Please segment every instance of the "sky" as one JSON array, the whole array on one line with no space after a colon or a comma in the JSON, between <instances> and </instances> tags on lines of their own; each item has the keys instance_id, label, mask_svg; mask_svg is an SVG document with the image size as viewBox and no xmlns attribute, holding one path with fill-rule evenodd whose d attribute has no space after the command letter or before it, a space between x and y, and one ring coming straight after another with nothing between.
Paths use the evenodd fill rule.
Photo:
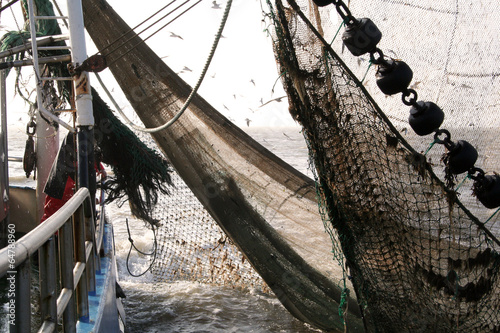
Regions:
<instances>
[{"instance_id":1,"label":"sky","mask_svg":"<svg viewBox=\"0 0 500 333\"><path fill-rule=\"evenodd\" d=\"M296 125L289 113L286 98L279 99L285 95L282 87L274 58L271 39L266 31L267 26L263 19L262 9L260 0L234 0L230 13L220 41L206 76L198 92L219 111L239 126L291 126ZM175 71L188 83L193 86L197 81L207 58L222 17L226 1L203 1L190 11L169 25L146 42ZM128 8L132 7L134 2L127 0L109 0L109 2L130 26L135 26L163 6L163 3L131 12ZM140 35L144 38L150 35L149 30ZM162 17L163 12L156 17Z\"/></svg>"},{"instance_id":2,"label":"sky","mask_svg":"<svg viewBox=\"0 0 500 333\"><path fill-rule=\"evenodd\" d=\"M220 41L205 78L198 93L208 101L220 112L237 125L241 127L282 126L297 126L288 111L288 107L273 55L271 38L266 30L270 20L265 23L262 8L267 9L265 2L261 4L261 0L234 0ZM221 0L203 0L191 10L168 25L148 40L148 45L182 78L193 87L200 75L207 58L222 18L226 2ZM163 7L167 2L144 0L149 4L137 7L137 1L127 0L108 0L109 4L121 15L130 26L134 27ZM0 35L9 30L17 30L17 26L22 24L20 6L17 4L2 13ZM118 103L127 114L132 114L132 110L108 69L99 74ZM12 120L26 119L26 105L17 98L13 99L12 82L14 75L10 75L8 86L9 105L16 105ZM140 35L144 39L177 15L177 11ZM182 2L178 1L136 30L139 32ZM93 54L97 51L89 36L87 42L88 55ZM91 84L103 93L95 77L91 76ZM64 10L66 2L59 0L58 5ZM26 90L32 89L35 85L28 83ZM192 0L183 9L196 1Z\"/></svg>"}]
</instances>

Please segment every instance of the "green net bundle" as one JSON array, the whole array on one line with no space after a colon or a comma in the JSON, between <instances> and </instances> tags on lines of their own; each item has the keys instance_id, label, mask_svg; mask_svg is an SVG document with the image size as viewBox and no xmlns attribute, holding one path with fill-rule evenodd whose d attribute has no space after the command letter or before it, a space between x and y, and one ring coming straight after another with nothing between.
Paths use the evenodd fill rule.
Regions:
<instances>
[{"instance_id":1,"label":"green net bundle","mask_svg":"<svg viewBox=\"0 0 500 333\"><path fill-rule=\"evenodd\" d=\"M303 127L315 172L321 210L328 229L338 231L341 247L334 249L337 257L345 261L347 277L352 281L366 329L371 332L500 332L500 257L499 228L494 220L479 220L487 210L473 214L468 210L478 206L474 202L466 207L459 199L474 201L464 189L463 195L447 188L439 176L442 172L438 157L433 159L415 150L407 141L423 140L404 134L402 122L396 121L396 126L388 120L407 118L393 110L408 111L397 97L398 108L381 98L382 110L369 94L370 84L363 85L353 72L366 58L351 60L349 69L340 57L342 40L332 41L340 26L330 24L335 7L319 9L310 1L278 1L270 5L272 22L275 28L274 45L277 62L289 100L291 113ZM497 134L487 137L497 122L491 105L498 94L498 67L489 62L490 72L476 73L478 58L463 58L454 43L461 45L457 38L463 38L458 24L481 22L481 29L489 22L495 23L494 17L478 16L474 22L469 16L475 11L459 6L467 14L461 16L453 4L440 3L431 8L395 1L379 1L377 5L362 1L350 1L361 15L378 15L380 24L392 20L392 25L415 28L413 37L416 42L433 34L444 32L450 42L424 40L426 44L413 50L415 62L425 68L432 62L443 66L443 59L434 60L433 55L441 55L441 42L449 76L444 78L444 83L433 87L442 87L440 101L447 106L443 93L449 91L446 85L462 89L454 80L467 80L469 99L464 102L453 96L451 102L455 118L444 126L455 126L453 134L465 134L473 127L482 131L473 135L484 140L487 151L479 160L486 166L498 166ZM491 111L484 119L469 114L468 118L458 115L460 110L476 102L484 104L484 110L475 106L473 111ZM481 81L486 86L475 101L471 90ZM390 45L398 56L411 56L412 52L400 53L398 47L405 45L400 41ZM454 66L470 73L453 75ZM491 85L497 88L485 101L484 92L492 90ZM433 30L428 22L443 23ZM390 36L406 32L396 28ZM446 25L448 18L455 18L455 24ZM342 54L343 58L355 58L350 54ZM407 11L396 17L396 10ZM432 15L436 20L431 21L424 15ZM482 2L483 10L488 11L488 6ZM473 63L458 62L455 58ZM329 41L320 40L318 35Z\"/></svg>"},{"instance_id":2,"label":"green net bundle","mask_svg":"<svg viewBox=\"0 0 500 333\"><path fill-rule=\"evenodd\" d=\"M133 214L138 217L153 224L158 223L151 215L152 210L156 205L160 194L167 195L171 193L169 188L173 185L171 177L172 169L167 161L156 151L150 148L145 144L126 126L115 116L107 105L93 89L93 107L96 127L94 132L96 152L98 153L98 159L111 166L113 172L104 185L107 195L107 202L118 200L119 206L128 200Z\"/></svg>"}]
</instances>

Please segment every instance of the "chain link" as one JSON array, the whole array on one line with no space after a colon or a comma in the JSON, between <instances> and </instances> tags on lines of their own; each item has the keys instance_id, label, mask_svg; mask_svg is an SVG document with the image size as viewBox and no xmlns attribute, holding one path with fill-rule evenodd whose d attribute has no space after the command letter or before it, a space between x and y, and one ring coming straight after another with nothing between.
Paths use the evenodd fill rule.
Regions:
<instances>
[{"instance_id":1,"label":"chain link","mask_svg":"<svg viewBox=\"0 0 500 333\"><path fill-rule=\"evenodd\" d=\"M345 24L347 25L351 25L357 22L357 21L352 15L347 5L341 0L335 0L331 3L335 4L336 8L337 11L342 18Z\"/></svg>"},{"instance_id":2,"label":"chain link","mask_svg":"<svg viewBox=\"0 0 500 333\"><path fill-rule=\"evenodd\" d=\"M410 88L411 89L406 89L406 90L402 92L402 101L405 105L409 106L413 106L418 109L420 109L420 108L417 103L418 96L416 91L415 90Z\"/></svg>"}]
</instances>

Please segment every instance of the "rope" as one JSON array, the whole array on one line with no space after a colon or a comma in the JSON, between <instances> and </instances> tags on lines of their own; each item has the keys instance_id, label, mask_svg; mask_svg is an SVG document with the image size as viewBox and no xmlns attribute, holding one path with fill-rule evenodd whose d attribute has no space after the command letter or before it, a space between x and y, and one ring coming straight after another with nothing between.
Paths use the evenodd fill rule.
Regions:
<instances>
[{"instance_id":1,"label":"rope","mask_svg":"<svg viewBox=\"0 0 500 333\"><path fill-rule=\"evenodd\" d=\"M487 223L500 211L500 207L484 222L486 224Z\"/></svg>"},{"instance_id":2,"label":"rope","mask_svg":"<svg viewBox=\"0 0 500 333\"><path fill-rule=\"evenodd\" d=\"M232 2L232 0L228 0L219 28L215 38L211 49L204 66L199 78L196 84L185 102L183 106L178 112L171 120L164 124L160 126L153 128L147 128L135 125L123 112L109 92L104 86L99 76L97 74L96 76L98 80L103 87L106 93L111 100L114 105L117 109L118 113L123 117L127 124L136 130L147 133L154 133L160 131L169 127L178 120L183 113L187 109L202 83L211 62L215 53L215 51L219 42L229 14Z\"/></svg>"},{"instance_id":3,"label":"rope","mask_svg":"<svg viewBox=\"0 0 500 333\"><path fill-rule=\"evenodd\" d=\"M155 226L151 225L153 233L154 241L154 248L152 252L151 253L147 253L143 252L136 247L132 238L131 235L129 227L128 219L126 219L126 223L128 235L128 240L130 241L131 245L129 251L127 255L126 264L127 270L130 275L134 277L138 277L142 276L148 272L149 271L150 271L156 259L157 251L157 239L156 235ZM130 271L129 264L130 255L133 247L138 253L139 253L146 256L153 256L153 258L150 264L146 270L139 274L134 274Z\"/></svg>"}]
</instances>

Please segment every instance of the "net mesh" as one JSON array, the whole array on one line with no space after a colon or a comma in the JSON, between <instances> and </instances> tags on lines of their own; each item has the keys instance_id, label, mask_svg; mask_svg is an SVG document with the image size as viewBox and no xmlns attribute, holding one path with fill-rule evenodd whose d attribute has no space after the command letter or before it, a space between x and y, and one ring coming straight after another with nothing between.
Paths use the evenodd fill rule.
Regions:
<instances>
[{"instance_id":1,"label":"net mesh","mask_svg":"<svg viewBox=\"0 0 500 333\"><path fill-rule=\"evenodd\" d=\"M156 281L170 282L179 281L192 281L242 289L251 289L262 292L269 293L269 289L260 276L256 272L245 257L231 240L217 224L188 187L177 174L173 176L174 188L171 194L161 196L157 205L153 212L153 217L161 221L158 229L158 258L152 270Z\"/></svg>"},{"instance_id":2,"label":"net mesh","mask_svg":"<svg viewBox=\"0 0 500 333\"><path fill-rule=\"evenodd\" d=\"M487 220L493 211L480 207L465 185L457 192L442 183L444 165L439 164L441 153L421 154L428 143L406 131L408 111L400 101L383 96L374 101L368 92L376 94L373 83L363 85L349 68L355 68L361 78L368 67L368 60L343 53L342 58L350 58L348 68L338 54L342 54L342 46L329 45L340 28L332 23L332 11L336 14L335 6L318 9L309 1L290 1L285 6L280 0L270 5L275 30L274 43L276 57L289 100L291 114L302 124L314 167L321 209L327 228L339 232L340 245L336 250L336 257L345 262L357 296L367 330L381 332L431 331L436 332L498 332L500 328L500 262L497 224L494 218ZM443 127L452 127L452 134L485 146L478 164L490 171L498 163L498 121L494 112L498 94L498 55L491 59L493 48L475 34L472 38L480 48L479 56L463 56L461 50L472 47L464 41L463 35L480 31L496 34L495 45L498 41L498 20L493 15L485 15L497 5L493 2L457 3L425 3L409 1L382 1L378 2L350 1L352 12L382 23L390 20L399 27L390 30L385 24L378 27L389 31L387 44L398 57L407 56L429 74L429 81L414 81L415 85L429 85L422 95L435 98L445 107L451 107L452 119L444 122ZM423 42L400 51L404 40ZM453 88L466 95L459 98ZM482 111L473 115L465 110ZM396 39L398 31L404 35ZM444 96L453 92L452 98Z\"/></svg>"}]
</instances>

